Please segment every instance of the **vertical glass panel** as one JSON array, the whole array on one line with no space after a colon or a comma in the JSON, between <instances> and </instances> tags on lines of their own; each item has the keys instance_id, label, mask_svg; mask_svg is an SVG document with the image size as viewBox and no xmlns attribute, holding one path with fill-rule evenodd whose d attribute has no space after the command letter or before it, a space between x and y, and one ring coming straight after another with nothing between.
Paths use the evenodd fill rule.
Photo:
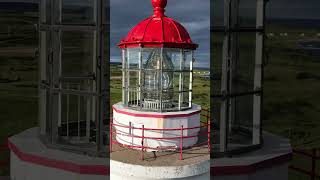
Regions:
<instances>
[{"instance_id":1,"label":"vertical glass panel","mask_svg":"<svg viewBox=\"0 0 320 180\"><path fill-rule=\"evenodd\" d=\"M150 57L148 56L150 56L152 51L153 51L153 48L142 48L142 62L143 66L142 66L144 69L147 61Z\"/></svg>"},{"instance_id":2,"label":"vertical glass panel","mask_svg":"<svg viewBox=\"0 0 320 180\"><path fill-rule=\"evenodd\" d=\"M241 27L255 27L256 25L256 11L257 1L247 0L240 0L239 3L239 23Z\"/></svg>"},{"instance_id":3,"label":"vertical glass panel","mask_svg":"<svg viewBox=\"0 0 320 180\"><path fill-rule=\"evenodd\" d=\"M181 73L177 72L174 72L173 79L173 86L172 86L174 94L173 99L174 104L174 108L177 108L178 107L179 97L179 81L180 83L179 78Z\"/></svg>"},{"instance_id":4,"label":"vertical glass panel","mask_svg":"<svg viewBox=\"0 0 320 180\"><path fill-rule=\"evenodd\" d=\"M51 103L49 90L50 89L46 90L46 96L45 98L47 103L46 104L45 110L46 114L45 116L46 116L45 120L46 122L45 131L47 134L49 139L51 138L52 132L52 126L51 126L52 124L50 116L50 112L52 111L51 106L51 104L49 103ZM41 122L44 119L40 119Z\"/></svg>"},{"instance_id":5,"label":"vertical glass panel","mask_svg":"<svg viewBox=\"0 0 320 180\"><path fill-rule=\"evenodd\" d=\"M45 24L47 24L45 23L50 24L51 20L51 11L52 13L51 2L53 0L41 0L39 5L40 15L40 22Z\"/></svg>"},{"instance_id":6,"label":"vertical glass panel","mask_svg":"<svg viewBox=\"0 0 320 180\"><path fill-rule=\"evenodd\" d=\"M187 91L188 92L183 92L183 107L186 108L189 106L189 92Z\"/></svg>"},{"instance_id":7,"label":"vertical glass panel","mask_svg":"<svg viewBox=\"0 0 320 180\"><path fill-rule=\"evenodd\" d=\"M233 62L232 79L232 92L236 93L243 92L253 91L254 74L255 62L255 33L242 33L238 38L238 44L239 50L238 54L239 54L238 59Z\"/></svg>"},{"instance_id":8,"label":"vertical glass panel","mask_svg":"<svg viewBox=\"0 0 320 180\"><path fill-rule=\"evenodd\" d=\"M39 54L40 66L39 64L40 71L39 69L40 75L40 79L43 80L49 80L50 75L49 72L49 61L51 61L52 60L48 58L51 56L49 56L51 45L50 41L51 39L50 33L45 31L40 31L40 45Z\"/></svg>"},{"instance_id":9,"label":"vertical glass panel","mask_svg":"<svg viewBox=\"0 0 320 180\"><path fill-rule=\"evenodd\" d=\"M61 117L61 122L58 128L59 135L61 136L61 140L69 140L69 143L73 144L84 143L88 143L90 140L90 138L95 135L91 132L94 127L94 123L92 119L93 115L92 106L92 97L87 96L64 94L63 93L61 103L62 110ZM77 84L72 84L75 86Z\"/></svg>"},{"instance_id":10,"label":"vertical glass panel","mask_svg":"<svg viewBox=\"0 0 320 180\"><path fill-rule=\"evenodd\" d=\"M185 51L185 56L184 69L186 70L190 70L190 65L192 62L193 61L192 52L191 50L187 50L189 51Z\"/></svg>"},{"instance_id":11,"label":"vertical glass panel","mask_svg":"<svg viewBox=\"0 0 320 180\"><path fill-rule=\"evenodd\" d=\"M62 76L75 76L79 75L83 76L91 74L94 74L95 68L94 64L96 60L94 58L95 50L94 34L93 32L72 31L62 32L62 49L61 47L62 53Z\"/></svg>"},{"instance_id":12,"label":"vertical glass panel","mask_svg":"<svg viewBox=\"0 0 320 180\"><path fill-rule=\"evenodd\" d=\"M247 146L252 145L252 134L253 112L253 95L250 95L246 96L236 97L235 101L232 101L236 104L235 105L231 107L235 108L234 110L234 116L233 120L229 123L229 134L228 143L229 149L227 150L233 150L242 148Z\"/></svg>"},{"instance_id":13,"label":"vertical glass panel","mask_svg":"<svg viewBox=\"0 0 320 180\"><path fill-rule=\"evenodd\" d=\"M97 8L96 10L97 6L95 5L97 2L97 0L76 0L78 1L70 0L60 0L62 4L61 3L62 11L62 23L65 24L94 24L95 20L95 18L94 14L96 14Z\"/></svg>"},{"instance_id":14,"label":"vertical glass panel","mask_svg":"<svg viewBox=\"0 0 320 180\"><path fill-rule=\"evenodd\" d=\"M211 98L211 106L210 104L211 110L211 118L213 123L211 126L211 137L213 145L212 146L213 156L216 156L218 151L220 151L219 147L220 143L220 136L221 130L219 129L220 125L220 119L221 107L221 103L222 103L220 98Z\"/></svg>"},{"instance_id":15,"label":"vertical glass panel","mask_svg":"<svg viewBox=\"0 0 320 180\"><path fill-rule=\"evenodd\" d=\"M130 49L132 48L128 49L127 48L127 52L128 64L127 63L128 67L127 68L133 69L137 69L139 68L140 54L141 49L140 48L136 48Z\"/></svg>"},{"instance_id":16,"label":"vertical glass panel","mask_svg":"<svg viewBox=\"0 0 320 180\"><path fill-rule=\"evenodd\" d=\"M224 11L224 0L215 0L210 2L210 16L211 26L223 26L224 22L224 17L223 19Z\"/></svg>"},{"instance_id":17,"label":"vertical glass panel","mask_svg":"<svg viewBox=\"0 0 320 180\"><path fill-rule=\"evenodd\" d=\"M164 52L168 57L168 59L171 59L171 61L175 70L176 70L180 69L181 55L181 51L180 49L170 48L166 48L165 47Z\"/></svg>"},{"instance_id":18,"label":"vertical glass panel","mask_svg":"<svg viewBox=\"0 0 320 180\"><path fill-rule=\"evenodd\" d=\"M211 55L212 61L210 62L211 70L211 78L212 76L211 85L211 95L217 95L221 93L221 86L222 60L223 42L224 34L222 33L214 33L214 34L211 38Z\"/></svg>"},{"instance_id":19,"label":"vertical glass panel","mask_svg":"<svg viewBox=\"0 0 320 180\"><path fill-rule=\"evenodd\" d=\"M189 90L190 80L190 72L185 72L183 73L182 74L183 79L182 77L183 90L185 91L188 91Z\"/></svg>"},{"instance_id":20,"label":"vertical glass panel","mask_svg":"<svg viewBox=\"0 0 320 180\"><path fill-rule=\"evenodd\" d=\"M137 88L139 85L139 71L128 71L129 81L128 86L129 84L129 88Z\"/></svg>"}]
</instances>

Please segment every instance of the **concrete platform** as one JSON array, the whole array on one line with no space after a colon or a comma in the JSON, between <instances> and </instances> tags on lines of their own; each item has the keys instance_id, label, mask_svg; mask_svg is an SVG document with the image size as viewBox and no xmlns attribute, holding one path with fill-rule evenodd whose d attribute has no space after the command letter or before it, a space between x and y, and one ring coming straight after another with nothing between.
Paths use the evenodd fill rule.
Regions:
<instances>
[{"instance_id":1,"label":"concrete platform","mask_svg":"<svg viewBox=\"0 0 320 180\"><path fill-rule=\"evenodd\" d=\"M206 145L191 148L183 150L183 160L179 160L179 152L156 152L156 159L152 153L144 152L144 160L140 160L141 154L141 150L136 150L123 148L114 144L113 151L110 155L110 178L113 180L149 180L158 179L167 180L171 179L188 180L206 180L210 179L210 156Z\"/></svg>"},{"instance_id":2,"label":"concrete platform","mask_svg":"<svg viewBox=\"0 0 320 180\"><path fill-rule=\"evenodd\" d=\"M92 157L88 156L49 148L40 141L39 136L39 128L35 127L27 130L21 133L9 138L9 145L11 158L10 165L10 173L11 179L18 180L76 180L104 180L109 179L109 159L107 158Z\"/></svg>"},{"instance_id":3,"label":"concrete platform","mask_svg":"<svg viewBox=\"0 0 320 180\"><path fill-rule=\"evenodd\" d=\"M10 177L6 176L0 176L0 180L10 180Z\"/></svg>"},{"instance_id":4,"label":"concrete platform","mask_svg":"<svg viewBox=\"0 0 320 180\"><path fill-rule=\"evenodd\" d=\"M264 132L263 135L264 139L264 143L262 148L256 151L231 157L217 158L212 159L211 164L211 175L213 179L218 180L280 180L284 180L288 179L288 165L291 159L292 151L290 143L288 139L277 136L267 132Z\"/></svg>"}]
</instances>

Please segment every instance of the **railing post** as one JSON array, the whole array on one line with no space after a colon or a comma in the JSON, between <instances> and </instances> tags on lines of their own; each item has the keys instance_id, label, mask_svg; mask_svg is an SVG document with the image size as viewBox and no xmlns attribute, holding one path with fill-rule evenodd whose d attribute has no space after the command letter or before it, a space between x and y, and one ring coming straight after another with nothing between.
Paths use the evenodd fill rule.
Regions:
<instances>
[{"instance_id":1,"label":"railing post","mask_svg":"<svg viewBox=\"0 0 320 180\"><path fill-rule=\"evenodd\" d=\"M183 142L183 124L181 127L181 131L180 144L180 160L184 159L183 158L182 156Z\"/></svg>"},{"instance_id":2,"label":"railing post","mask_svg":"<svg viewBox=\"0 0 320 180\"><path fill-rule=\"evenodd\" d=\"M142 125L142 135L141 146L142 144L141 153L141 160L144 160L144 152L143 154L144 148L144 125Z\"/></svg>"},{"instance_id":3,"label":"railing post","mask_svg":"<svg viewBox=\"0 0 320 180\"><path fill-rule=\"evenodd\" d=\"M207 129L208 128L207 132L208 140L208 151L210 154L211 150L211 135L210 137L211 133L211 124L209 118L207 121L207 127L208 125Z\"/></svg>"},{"instance_id":4,"label":"railing post","mask_svg":"<svg viewBox=\"0 0 320 180\"><path fill-rule=\"evenodd\" d=\"M316 180L316 150L314 147L312 150L312 170L311 174L312 172L311 176L311 180Z\"/></svg>"},{"instance_id":5,"label":"railing post","mask_svg":"<svg viewBox=\"0 0 320 180\"><path fill-rule=\"evenodd\" d=\"M110 125L109 129L110 128L109 132L110 130L109 135L110 140L109 143L109 147L110 149L109 150L111 154L112 150L113 138L112 139L113 135L112 129L113 130L112 128L113 124L113 119L114 118L110 117L110 123L109 127Z\"/></svg>"}]
</instances>

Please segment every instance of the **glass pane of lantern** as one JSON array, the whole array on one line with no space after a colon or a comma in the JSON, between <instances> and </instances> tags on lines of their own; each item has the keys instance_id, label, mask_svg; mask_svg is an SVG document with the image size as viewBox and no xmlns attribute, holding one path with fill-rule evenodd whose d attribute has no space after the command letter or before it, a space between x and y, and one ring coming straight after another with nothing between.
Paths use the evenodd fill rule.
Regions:
<instances>
[{"instance_id":1,"label":"glass pane of lantern","mask_svg":"<svg viewBox=\"0 0 320 180\"><path fill-rule=\"evenodd\" d=\"M158 70L150 69L146 69L144 70L143 83L144 94L143 96L145 101L150 101L159 100L160 89L159 76L160 74Z\"/></svg>"},{"instance_id":2,"label":"glass pane of lantern","mask_svg":"<svg viewBox=\"0 0 320 180\"><path fill-rule=\"evenodd\" d=\"M185 57L184 70L190 70L190 64L191 64L193 59L192 55L192 51L190 50L186 51L185 52Z\"/></svg>"},{"instance_id":3,"label":"glass pane of lantern","mask_svg":"<svg viewBox=\"0 0 320 180\"><path fill-rule=\"evenodd\" d=\"M49 116L49 110L50 112L49 107L50 107L49 103L46 103L45 111L46 113L45 118L45 122L46 124L50 124L53 123L49 120L51 120ZM49 138L49 135L51 139L51 129L52 129L51 125L47 125L45 128L45 132L46 132ZM51 99L50 95L49 90L48 88L46 91L46 98L45 96L46 102L50 102L50 97ZM42 119L38 120L40 121L44 120Z\"/></svg>"},{"instance_id":4,"label":"glass pane of lantern","mask_svg":"<svg viewBox=\"0 0 320 180\"><path fill-rule=\"evenodd\" d=\"M184 108L188 108L189 106L189 93L190 92L187 91L183 92L183 106Z\"/></svg>"},{"instance_id":5,"label":"glass pane of lantern","mask_svg":"<svg viewBox=\"0 0 320 180\"><path fill-rule=\"evenodd\" d=\"M75 76L93 74L95 68L94 63L96 62L93 56L93 52L95 51L94 46L93 32L70 31L62 32L62 76Z\"/></svg>"},{"instance_id":6,"label":"glass pane of lantern","mask_svg":"<svg viewBox=\"0 0 320 180\"><path fill-rule=\"evenodd\" d=\"M223 16L224 14L224 0L215 0L214 2L210 3L210 8L212 15L210 17L211 25L218 26L223 26L224 22Z\"/></svg>"},{"instance_id":7,"label":"glass pane of lantern","mask_svg":"<svg viewBox=\"0 0 320 180\"><path fill-rule=\"evenodd\" d=\"M127 63L128 67L126 68L133 69L138 69L139 67L139 60L140 60L139 58L140 48L129 48L131 49L127 49L127 59L128 65Z\"/></svg>"},{"instance_id":8,"label":"glass pane of lantern","mask_svg":"<svg viewBox=\"0 0 320 180\"><path fill-rule=\"evenodd\" d=\"M185 72L181 74L183 74L183 79L182 83L183 83L182 85L184 93L185 93L184 96L184 97L188 95L188 97L189 97L189 92L190 78L190 74L189 72ZM187 98L188 99L184 99L185 102L189 102L189 98Z\"/></svg>"},{"instance_id":9,"label":"glass pane of lantern","mask_svg":"<svg viewBox=\"0 0 320 180\"><path fill-rule=\"evenodd\" d=\"M243 0L239 1L239 22L238 24L242 27L255 27L256 25L256 13L257 1L247 0Z\"/></svg>"},{"instance_id":10,"label":"glass pane of lantern","mask_svg":"<svg viewBox=\"0 0 320 180\"><path fill-rule=\"evenodd\" d=\"M221 93L221 86L222 60L223 42L224 34L222 33L214 33L211 39L211 53L212 61L210 62L211 70L211 74L213 79L211 82L211 93L217 95Z\"/></svg>"},{"instance_id":11,"label":"glass pane of lantern","mask_svg":"<svg viewBox=\"0 0 320 180\"><path fill-rule=\"evenodd\" d=\"M171 108L175 109L178 109L179 98L179 94L180 93L176 92L175 93L172 100L173 107Z\"/></svg>"},{"instance_id":12,"label":"glass pane of lantern","mask_svg":"<svg viewBox=\"0 0 320 180\"><path fill-rule=\"evenodd\" d=\"M222 65L222 57L223 47L224 33L218 33L216 32L212 35L211 40L211 57L212 59L210 63L211 68L211 72L212 78L210 86L211 94L210 103L212 122L212 139L214 139L212 149L213 152L216 152L212 154L215 155L220 151L219 147L220 143L220 136L221 130L218 128L220 128L221 116L221 103L222 103L220 95L221 95L221 87ZM217 16L215 23L216 25L220 25L223 24L223 17L221 22L218 21L219 18ZM223 1L217 1L216 4L222 4L222 9L219 10L223 12ZM196 98L196 92L193 92L193 96L195 100ZM195 81L194 85L195 87L200 85L198 85Z\"/></svg>"},{"instance_id":13,"label":"glass pane of lantern","mask_svg":"<svg viewBox=\"0 0 320 180\"><path fill-rule=\"evenodd\" d=\"M212 154L215 155L216 155L216 152L219 152L220 136L220 128L219 130L220 124L220 119L221 107L221 103L222 103L220 98L211 98L211 102L210 102L212 122L211 128L211 136L213 140L214 141L210 141L213 143L212 149L214 153Z\"/></svg>"},{"instance_id":14,"label":"glass pane of lantern","mask_svg":"<svg viewBox=\"0 0 320 180\"><path fill-rule=\"evenodd\" d=\"M89 142L89 138L95 135L91 131L94 126L93 123L93 110L92 105L93 101L93 97L76 95L63 94L61 100L62 113L61 114L61 122L59 127L59 135L63 137L67 137L71 143ZM77 139L73 138L77 136Z\"/></svg>"},{"instance_id":15,"label":"glass pane of lantern","mask_svg":"<svg viewBox=\"0 0 320 180\"><path fill-rule=\"evenodd\" d=\"M48 80L50 76L48 67L49 69L48 61L49 61L48 57L49 51L51 47L50 39L51 37L49 32L45 31L41 31L40 34L40 50L39 54L40 58L39 60L41 61L39 65L40 67L39 72L40 70L40 76L41 80Z\"/></svg>"},{"instance_id":16,"label":"glass pane of lantern","mask_svg":"<svg viewBox=\"0 0 320 180\"><path fill-rule=\"evenodd\" d=\"M146 63L149 58L149 57L151 54L151 52L155 49L151 48L142 48L142 62L144 69L146 64Z\"/></svg>"},{"instance_id":17,"label":"glass pane of lantern","mask_svg":"<svg viewBox=\"0 0 320 180\"><path fill-rule=\"evenodd\" d=\"M169 58L170 58L173 65L173 67L175 70L179 70L180 69L181 55L181 51L180 49L172 48L166 48L164 49L164 53L166 53Z\"/></svg>"},{"instance_id":18,"label":"glass pane of lantern","mask_svg":"<svg viewBox=\"0 0 320 180\"><path fill-rule=\"evenodd\" d=\"M70 0L61 0L62 6L62 23L65 24L94 24L94 11L95 3L98 1L94 0L76 0L78 1Z\"/></svg>"},{"instance_id":19,"label":"glass pane of lantern","mask_svg":"<svg viewBox=\"0 0 320 180\"><path fill-rule=\"evenodd\" d=\"M255 62L255 37L256 37L254 33L243 33L239 38L239 57L238 61L234 66L235 70L233 74L233 81L232 92L235 93L253 91L254 74Z\"/></svg>"},{"instance_id":20,"label":"glass pane of lantern","mask_svg":"<svg viewBox=\"0 0 320 180\"><path fill-rule=\"evenodd\" d=\"M240 149L247 146L252 145L252 135L253 113L253 98L252 94L247 96L243 96L234 98L232 100L234 110L232 112L233 116L232 120L229 125L229 129L230 129L228 137L229 137L228 142L229 150L233 150Z\"/></svg>"},{"instance_id":21,"label":"glass pane of lantern","mask_svg":"<svg viewBox=\"0 0 320 180\"><path fill-rule=\"evenodd\" d=\"M175 93L178 93L179 89L180 75L182 73L178 72L174 72L173 79L173 86Z\"/></svg>"},{"instance_id":22,"label":"glass pane of lantern","mask_svg":"<svg viewBox=\"0 0 320 180\"><path fill-rule=\"evenodd\" d=\"M128 73L129 83L128 81L129 88L137 88L139 85L139 71L129 71Z\"/></svg>"},{"instance_id":23,"label":"glass pane of lantern","mask_svg":"<svg viewBox=\"0 0 320 180\"><path fill-rule=\"evenodd\" d=\"M40 7L39 5L40 11L40 22L45 24L45 23L49 24L50 23L51 15L51 0L41 0L40 3Z\"/></svg>"}]
</instances>

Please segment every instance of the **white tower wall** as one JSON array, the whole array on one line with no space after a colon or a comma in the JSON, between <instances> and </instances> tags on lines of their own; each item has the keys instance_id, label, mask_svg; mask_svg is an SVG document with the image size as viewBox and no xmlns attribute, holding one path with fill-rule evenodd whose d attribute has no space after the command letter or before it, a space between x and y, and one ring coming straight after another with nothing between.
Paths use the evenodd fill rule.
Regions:
<instances>
[{"instance_id":1,"label":"white tower wall","mask_svg":"<svg viewBox=\"0 0 320 180\"><path fill-rule=\"evenodd\" d=\"M174 112L158 113L142 112L129 109L125 108L122 104L118 103L113 106L113 119L114 127L116 131L116 139L119 143L127 145L136 146L141 146L141 138L131 136L138 136L142 137L142 129L133 129L136 128L141 128L144 124L144 128L161 129L180 129L178 130L163 131L161 130L144 130L144 136L148 137L161 138L169 138L180 137L182 134L181 129L181 125L184 128L191 128L200 126L200 115L201 107L198 105L193 105L192 109L184 111ZM180 147L181 138L158 140L160 139L152 139L144 138L144 146L153 148L162 147ZM194 136L196 137L186 138L183 139L183 147L189 147L197 143L198 139L198 135L200 128L190 129L183 130L183 136ZM147 151L151 151L151 149L146 149ZM131 126L135 128L127 128Z\"/></svg>"}]
</instances>

